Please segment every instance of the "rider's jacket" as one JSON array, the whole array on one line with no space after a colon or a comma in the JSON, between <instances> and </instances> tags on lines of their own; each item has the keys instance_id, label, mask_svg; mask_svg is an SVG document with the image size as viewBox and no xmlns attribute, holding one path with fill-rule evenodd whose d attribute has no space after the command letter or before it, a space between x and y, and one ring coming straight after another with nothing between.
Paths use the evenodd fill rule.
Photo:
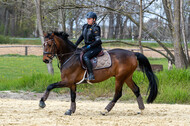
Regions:
<instances>
[{"instance_id":1,"label":"rider's jacket","mask_svg":"<svg viewBox=\"0 0 190 126\"><path fill-rule=\"evenodd\" d=\"M100 38L101 34L101 30L99 26L95 23L96 24L90 25L87 24L83 25L82 33L76 43L77 47L84 38L85 46L86 46L90 45L92 49L93 48L101 48L101 46L102 42Z\"/></svg>"}]
</instances>

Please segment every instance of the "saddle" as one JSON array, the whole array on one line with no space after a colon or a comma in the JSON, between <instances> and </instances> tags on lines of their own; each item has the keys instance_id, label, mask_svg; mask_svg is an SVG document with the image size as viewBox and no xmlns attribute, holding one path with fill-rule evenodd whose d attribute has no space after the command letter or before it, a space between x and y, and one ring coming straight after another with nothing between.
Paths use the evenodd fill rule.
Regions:
<instances>
[{"instance_id":1,"label":"saddle","mask_svg":"<svg viewBox=\"0 0 190 126\"><path fill-rule=\"evenodd\" d=\"M108 52L104 50L103 50L95 57L94 57L90 60L93 66L93 69L101 69L111 67L111 58ZM80 57L80 61L83 69L87 69L86 66L85 66L82 58L84 54L84 52L81 52Z\"/></svg>"}]
</instances>

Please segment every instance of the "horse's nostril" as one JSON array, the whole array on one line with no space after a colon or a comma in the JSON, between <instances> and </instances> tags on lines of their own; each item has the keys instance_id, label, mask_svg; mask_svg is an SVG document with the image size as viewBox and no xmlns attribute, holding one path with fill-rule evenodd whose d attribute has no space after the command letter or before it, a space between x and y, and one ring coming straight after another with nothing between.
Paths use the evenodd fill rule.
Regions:
<instances>
[{"instance_id":1,"label":"horse's nostril","mask_svg":"<svg viewBox=\"0 0 190 126\"><path fill-rule=\"evenodd\" d=\"M49 60L46 59L42 61L45 63L49 63Z\"/></svg>"}]
</instances>

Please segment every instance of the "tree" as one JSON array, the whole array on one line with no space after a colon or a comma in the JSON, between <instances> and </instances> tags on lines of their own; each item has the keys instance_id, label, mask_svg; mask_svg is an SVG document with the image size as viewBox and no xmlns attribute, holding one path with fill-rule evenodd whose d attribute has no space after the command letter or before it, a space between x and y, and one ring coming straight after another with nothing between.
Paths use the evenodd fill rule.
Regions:
<instances>
[{"instance_id":1,"label":"tree","mask_svg":"<svg viewBox=\"0 0 190 126\"><path fill-rule=\"evenodd\" d=\"M185 57L185 53L184 55L183 49L181 44L180 27L180 0L174 0L174 18L172 32L173 37L174 41L174 46L175 60L175 64L176 68L187 68L187 59Z\"/></svg>"},{"instance_id":2,"label":"tree","mask_svg":"<svg viewBox=\"0 0 190 126\"><path fill-rule=\"evenodd\" d=\"M34 0L36 8L37 21L39 33L42 45L42 47L44 43L44 39L42 27L41 10L41 0ZM52 62L51 62L47 64L48 71L50 74L54 74L54 70L52 64Z\"/></svg>"},{"instance_id":3,"label":"tree","mask_svg":"<svg viewBox=\"0 0 190 126\"><path fill-rule=\"evenodd\" d=\"M185 26L184 18L183 11L183 1L185 0L180 0L180 14L181 20L182 30L182 34L183 38L182 36L184 44L184 49L187 62L189 63L189 58L188 47L186 35Z\"/></svg>"},{"instance_id":4,"label":"tree","mask_svg":"<svg viewBox=\"0 0 190 126\"><path fill-rule=\"evenodd\" d=\"M139 45L140 51L143 55L143 50L141 42L142 38L142 32L143 18L143 13L142 4L142 0L140 0L140 7L139 11L140 9L139 14L140 12L139 17L139 37L138 35Z\"/></svg>"},{"instance_id":5,"label":"tree","mask_svg":"<svg viewBox=\"0 0 190 126\"><path fill-rule=\"evenodd\" d=\"M114 38L114 16L113 12L110 12L109 17L109 27L108 34L108 38ZM109 2L109 6L112 8L114 8L114 0L110 0Z\"/></svg>"}]
</instances>

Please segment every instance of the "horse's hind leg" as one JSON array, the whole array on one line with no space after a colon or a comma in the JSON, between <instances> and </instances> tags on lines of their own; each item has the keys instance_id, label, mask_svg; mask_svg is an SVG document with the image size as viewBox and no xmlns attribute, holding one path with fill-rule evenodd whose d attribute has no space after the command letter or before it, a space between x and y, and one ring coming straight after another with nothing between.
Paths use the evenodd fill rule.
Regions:
<instances>
[{"instance_id":1,"label":"horse's hind leg","mask_svg":"<svg viewBox=\"0 0 190 126\"><path fill-rule=\"evenodd\" d=\"M114 106L115 104L122 95L122 89L124 81L122 81L116 78L115 89L115 94L113 99L106 107L104 112L102 112L102 115L104 115L110 111L111 111L111 110Z\"/></svg>"},{"instance_id":2,"label":"horse's hind leg","mask_svg":"<svg viewBox=\"0 0 190 126\"><path fill-rule=\"evenodd\" d=\"M59 82L51 84L47 87L46 91L40 101L39 105L42 109L43 108L46 106L45 103L45 102L47 99L51 90L55 88L67 87L68 86L67 83L66 83L62 81Z\"/></svg>"},{"instance_id":3,"label":"horse's hind leg","mask_svg":"<svg viewBox=\"0 0 190 126\"><path fill-rule=\"evenodd\" d=\"M144 110L145 107L144 106L143 100L141 96L139 87L138 87L132 79L132 76L127 79L125 81L128 86L133 92L136 96L137 98L137 100L138 106L140 110Z\"/></svg>"}]
</instances>

